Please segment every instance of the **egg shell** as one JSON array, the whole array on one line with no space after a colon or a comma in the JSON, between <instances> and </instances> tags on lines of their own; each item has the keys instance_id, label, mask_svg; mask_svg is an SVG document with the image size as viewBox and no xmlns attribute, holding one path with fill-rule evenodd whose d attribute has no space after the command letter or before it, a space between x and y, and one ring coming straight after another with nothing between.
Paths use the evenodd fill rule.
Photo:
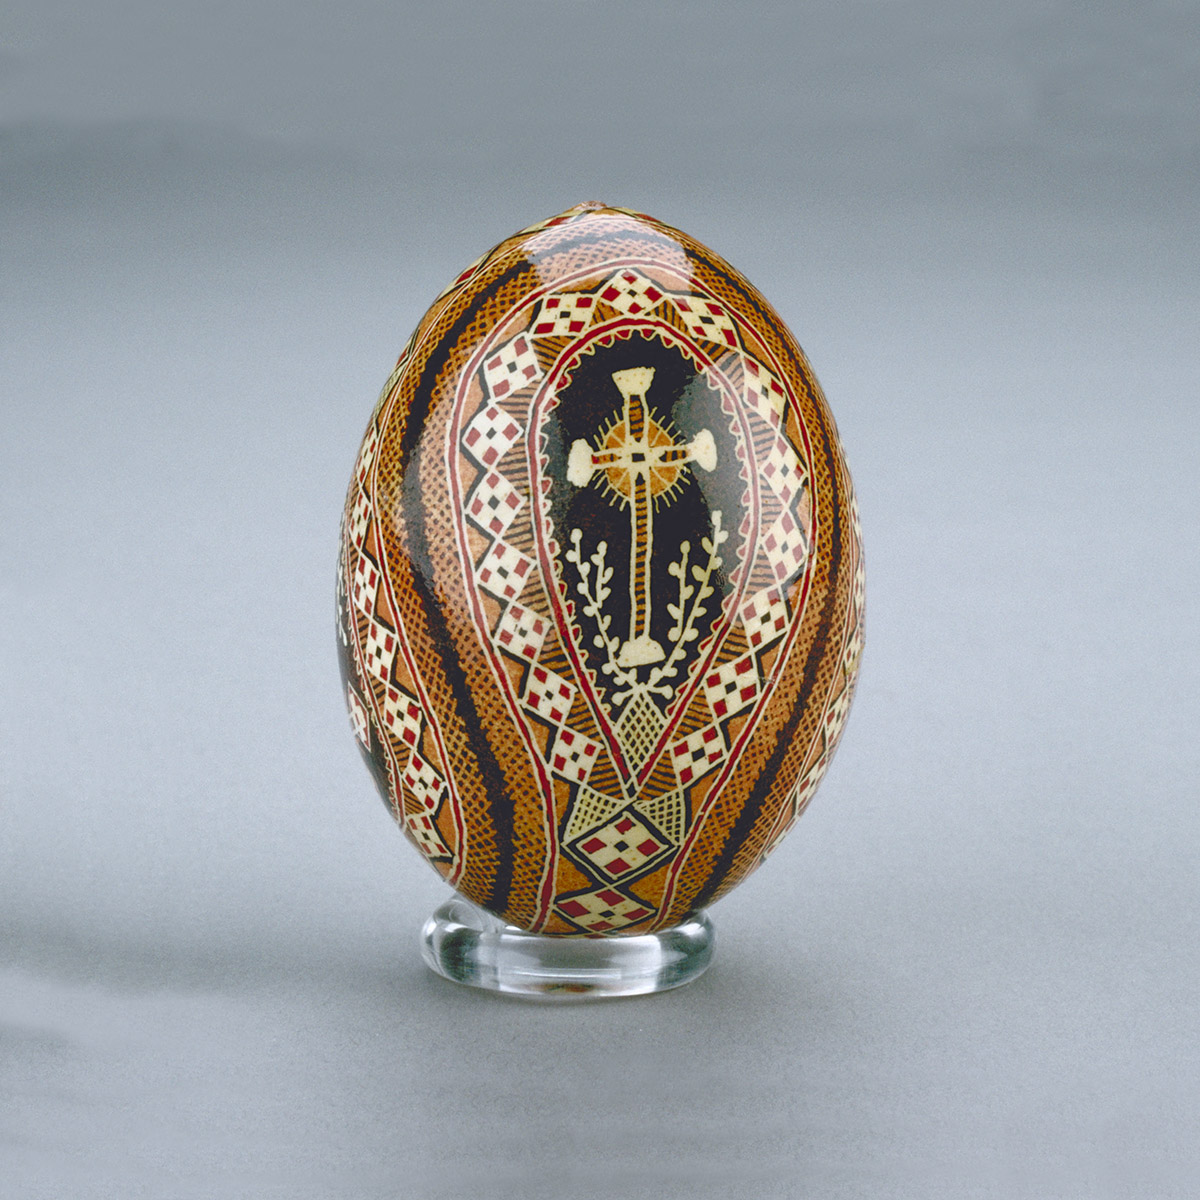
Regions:
<instances>
[{"instance_id":1,"label":"egg shell","mask_svg":"<svg viewBox=\"0 0 1200 1200\"><path fill-rule=\"evenodd\" d=\"M854 493L832 416L807 360L779 316L745 278L696 240L643 214L587 203L510 237L461 273L430 307L397 362L371 417L349 486L342 527L337 590L340 661L353 730L384 801L420 852L459 893L522 929L560 935L615 936L667 928L725 893L764 861L806 806L826 769L847 717L862 646L863 566Z\"/></svg>"}]
</instances>

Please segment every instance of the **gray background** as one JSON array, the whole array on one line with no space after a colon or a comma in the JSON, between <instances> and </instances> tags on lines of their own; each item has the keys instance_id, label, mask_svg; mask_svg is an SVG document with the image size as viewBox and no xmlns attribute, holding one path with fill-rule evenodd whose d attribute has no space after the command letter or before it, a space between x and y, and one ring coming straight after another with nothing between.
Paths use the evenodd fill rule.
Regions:
<instances>
[{"instance_id":1,"label":"gray background","mask_svg":"<svg viewBox=\"0 0 1200 1200\"><path fill-rule=\"evenodd\" d=\"M1200 1193L1200 1095L1197 746L1197 367L1200 12L1195 3L438 3L40 3L0 8L0 503L0 1192L19 1197L1175 1197ZM764 870L717 907L718 961L698 984L663 997L565 1009L534 1008L456 989L423 972L415 932L445 890L393 827L357 757L341 701L333 648L333 570L339 509L364 423L390 365L427 303L462 266L511 231L587 198L643 209L687 230L732 260L772 299L807 348L834 406L860 494L868 559L868 652L842 750L811 811Z\"/></svg>"}]
</instances>

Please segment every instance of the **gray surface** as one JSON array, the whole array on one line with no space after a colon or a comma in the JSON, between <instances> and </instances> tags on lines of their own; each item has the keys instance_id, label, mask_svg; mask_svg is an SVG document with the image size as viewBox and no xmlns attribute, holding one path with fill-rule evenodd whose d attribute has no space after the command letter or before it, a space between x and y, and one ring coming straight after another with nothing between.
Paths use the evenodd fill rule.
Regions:
<instances>
[{"instance_id":1,"label":"gray surface","mask_svg":"<svg viewBox=\"0 0 1200 1200\"><path fill-rule=\"evenodd\" d=\"M539 3L392 7L28 4L9 14L10 46L0 58L0 405L0 653L0 1191L19 1197L1168 1197L1200 1191L1197 868L1198 554L1196 5L888 5L716 6ZM467 262L509 231L589 197L650 210L705 240L755 279L800 335L833 402L860 494L868 555L868 644L859 696L839 756L810 813L763 871L716 908L718 962L681 993L603 1006L542 1010L459 991L423 973L414 935L445 891L391 825L355 753L337 684L331 619L335 526L359 435L388 367L429 299Z\"/></svg>"}]
</instances>

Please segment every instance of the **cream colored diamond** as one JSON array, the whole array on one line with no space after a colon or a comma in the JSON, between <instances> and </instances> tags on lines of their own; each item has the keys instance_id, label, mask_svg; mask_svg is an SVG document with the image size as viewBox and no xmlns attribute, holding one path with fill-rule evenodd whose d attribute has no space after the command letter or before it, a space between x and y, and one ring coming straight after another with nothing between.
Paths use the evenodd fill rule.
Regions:
<instances>
[{"instance_id":1,"label":"cream colored diamond","mask_svg":"<svg viewBox=\"0 0 1200 1200\"><path fill-rule=\"evenodd\" d=\"M680 790L674 790L652 799L639 801L634 806L635 811L644 816L654 824L673 844L678 845L683 840L686 811L684 792Z\"/></svg>"},{"instance_id":2,"label":"cream colored diamond","mask_svg":"<svg viewBox=\"0 0 1200 1200\"><path fill-rule=\"evenodd\" d=\"M609 797L585 785L580 787L569 814L567 823L562 836L564 843L573 840L588 830L606 821L622 808L625 802L623 797Z\"/></svg>"},{"instance_id":3,"label":"cream colored diamond","mask_svg":"<svg viewBox=\"0 0 1200 1200\"><path fill-rule=\"evenodd\" d=\"M666 724L666 719L657 707L645 693L639 692L633 695L617 723L617 738L626 759L636 769L642 765L653 749Z\"/></svg>"}]
</instances>

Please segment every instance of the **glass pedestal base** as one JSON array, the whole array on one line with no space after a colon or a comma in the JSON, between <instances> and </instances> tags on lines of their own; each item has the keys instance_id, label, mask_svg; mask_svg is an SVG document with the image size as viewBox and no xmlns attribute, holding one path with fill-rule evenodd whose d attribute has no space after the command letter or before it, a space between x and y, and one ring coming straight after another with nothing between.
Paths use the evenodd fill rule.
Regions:
<instances>
[{"instance_id":1,"label":"glass pedestal base","mask_svg":"<svg viewBox=\"0 0 1200 1200\"><path fill-rule=\"evenodd\" d=\"M606 937L558 937L531 933L508 924L457 895L438 908L422 930L422 957L434 972L455 982L521 997L544 1000L573 1000L646 994L678 987L699 977L712 961L715 933L705 912L694 913L680 925L650 934Z\"/></svg>"}]
</instances>

